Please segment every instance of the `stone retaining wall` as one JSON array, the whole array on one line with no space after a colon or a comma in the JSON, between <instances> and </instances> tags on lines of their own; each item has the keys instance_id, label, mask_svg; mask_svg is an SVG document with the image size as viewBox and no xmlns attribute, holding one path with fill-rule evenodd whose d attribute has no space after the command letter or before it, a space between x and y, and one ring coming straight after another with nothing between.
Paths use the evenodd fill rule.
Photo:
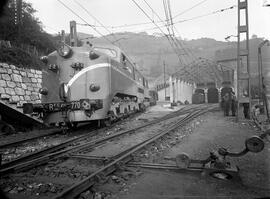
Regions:
<instances>
[{"instance_id":1,"label":"stone retaining wall","mask_svg":"<svg viewBox=\"0 0 270 199\"><path fill-rule=\"evenodd\" d=\"M22 106L23 103L29 102L36 103L40 103L40 98L39 89L41 88L42 76L42 71L31 69L19 68L13 65L11 65L4 63L0 63L0 98L3 100L9 100L9 103L17 104L18 106Z\"/></svg>"}]
</instances>

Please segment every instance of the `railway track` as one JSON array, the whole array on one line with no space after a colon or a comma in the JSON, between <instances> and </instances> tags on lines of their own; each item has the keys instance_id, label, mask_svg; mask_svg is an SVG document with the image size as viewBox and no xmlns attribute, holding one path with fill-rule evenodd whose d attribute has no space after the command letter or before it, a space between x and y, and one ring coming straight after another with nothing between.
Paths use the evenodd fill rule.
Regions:
<instances>
[{"instance_id":1,"label":"railway track","mask_svg":"<svg viewBox=\"0 0 270 199\"><path fill-rule=\"evenodd\" d=\"M2 165L4 161L5 167L16 162L21 162L25 160L29 160L58 150L66 146L70 143L75 142L81 139L87 139L95 134L95 132L104 131L110 128L112 128L121 123L120 121L113 124L109 127L100 128L95 126L89 126L89 124L82 125L74 130L65 131L65 129L53 129L48 133L34 136L29 138L23 139L18 140L14 142L10 142L6 144L0 145L0 155L2 152ZM32 146L32 148L35 148L35 144L39 144L40 140L43 143L49 143L44 145L44 149L40 149L40 146L38 146L39 150L29 154L25 151L21 153L23 157L19 155L11 160L7 161L3 160L5 157L9 155L8 151L20 150L20 149L24 150L26 146ZM52 138L56 136L60 143L55 146L55 144L50 144ZM133 114L129 117L132 118L138 114ZM70 136L72 138L67 138ZM21 161L21 159L25 159L23 160ZM69 136L66 135L69 134ZM1 170L1 165L0 168Z\"/></svg>"},{"instance_id":2,"label":"railway track","mask_svg":"<svg viewBox=\"0 0 270 199\"><path fill-rule=\"evenodd\" d=\"M54 135L62 132L62 129L50 129L52 130L47 130L50 132L43 134L41 134L33 136L26 138L19 139L15 141L5 143L0 145L0 150L6 148L20 145L21 144L41 138L48 136Z\"/></svg>"},{"instance_id":3,"label":"railway track","mask_svg":"<svg viewBox=\"0 0 270 199\"><path fill-rule=\"evenodd\" d=\"M142 145L144 146L148 144L169 132L176 128L179 128L187 122L209 110L205 106L195 107L196 108L185 109L181 111L178 111L160 118L156 120L149 122L136 128L121 132L102 138L88 142L75 146L70 147L63 149L64 145L57 146L52 149L48 149L48 151L44 151L38 154L34 154L30 157L22 158L5 166L1 168L0 173L1 175L5 175L9 173L22 172L46 163L49 161L62 157L72 158L72 155L67 155L75 152L92 149L113 139L125 135L129 135L137 131L146 127L169 119L177 116L182 115L189 114L175 124L172 125L167 128L168 129L161 132L156 133L156 135L140 143L133 146L128 149L121 152L112 158L109 159L109 164L95 172L88 177L86 179L86 182L81 182L83 188L75 188L77 194L81 189L85 190L85 183L92 181L93 176L96 176L99 172L103 172L107 170L107 166L111 167L116 165L120 161L126 162L126 158L126 154L131 154L140 149L136 149ZM64 192L55 198L60 198L65 197L70 194L67 188L67 193ZM90 176L91 181L87 180Z\"/></svg>"},{"instance_id":4,"label":"railway track","mask_svg":"<svg viewBox=\"0 0 270 199\"><path fill-rule=\"evenodd\" d=\"M136 145L132 146L129 148L123 151L114 158L111 162L99 169L83 180L79 182L57 195L54 199L60 199L64 198L68 199L69 198L73 198L77 196L84 191L88 189L92 186L100 179L99 176L103 176L103 177L108 175L115 171L119 166L127 163L133 159L133 155L144 148L146 146L172 131L183 126L188 122L197 117L209 111L211 109L207 109L205 110L200 110L194 111L186 116L176 123L171 125L171 126L164 130L162 130L155 135L143 141Z\"/></svg>"},{"instance_id":5,"label":"railway track","mask_svg":"<svg viewBox=\"0 0 270 199\"><path fill-rule=\"evenodd\" d=\"M52 146L30 154L16 159L1 165L0 170L0 174L5 174L16 171L16 167L22 169L24 164L25 165L29 165L27 164L34 165L40 161L40 165L43 161L43 158L46 162L47 158L51 158L56 157L62 154L76 150L87 148L88 148L107 141L120 136L131 133L148 126L153 125L162 121L167 120L176 116L180 114L184 114L189 113L190 109L195 110L202 108L199 106L194 106L196 107L189 108L185 108L164 116L155 120L142 125L132 129L113 134L104 138L102 137L99 139L94 140L89 142L78 144L74 143L81 140L88 139L93 133L93 132L73 138L67 140L55 146ZM66 149L63 149L67 147L75 144L78 146L74 146ZM101 132L105 129L100 129Z\"/></svg>"}]
</instances>

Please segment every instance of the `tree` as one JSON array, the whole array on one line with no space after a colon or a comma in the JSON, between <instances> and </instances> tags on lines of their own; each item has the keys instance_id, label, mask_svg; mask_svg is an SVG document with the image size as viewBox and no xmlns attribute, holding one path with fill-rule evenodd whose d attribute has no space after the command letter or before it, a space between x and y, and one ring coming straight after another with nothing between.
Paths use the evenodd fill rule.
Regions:
<instances>
[{"instance_id":1,"label":"tree","mask_svg":"<svg viewBox=\"0 0 270 199\"><path fill-rule=\"evenodd\" d=\"M14 5L11 1L5 9L5 16L0 19L0 27L1 25L0 34L0 40L5 40L10 41L14 44L18 45L25 44L29 45L34 46L41 52L45 54L52 52L55 48L57 42L56 38L45 32L42 28L42 23L34 15L36 11L31 4L23 1L22 3L21 20L20 22L15 23L15 12Z\"/></svg>"}]
</instances>

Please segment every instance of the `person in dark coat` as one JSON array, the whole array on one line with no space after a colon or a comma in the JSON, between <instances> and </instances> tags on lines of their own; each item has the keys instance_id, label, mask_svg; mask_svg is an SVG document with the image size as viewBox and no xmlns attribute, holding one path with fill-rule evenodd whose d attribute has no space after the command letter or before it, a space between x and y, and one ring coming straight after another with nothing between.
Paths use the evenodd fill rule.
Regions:
<instances>
[{"instance_id":1,"label":"person in dark coat","mask_svg":"<svg viewBox=\"0 0 270 199\"><path fill-rule=\"evenodd\" d=\"M246 119L250 119L249 112L249 103L243 103L243 110L244 116Z\"/></svg>"},{"instance_id":2,"label":"person in dark coat","mask_svg":"<svg viewBox=\"0 0 270 199\"><path fill-rule=\"evenodd\" d=\"M243 110L244 116L246 119L250 119L249 108L250 110L249 103L243 103ZM249 97L248 90L247 89L243 91L243 96L245 97Z\"/></svg>"},{"instance_id":3,"label":"person in dark coat","mask_svg":"<svg viewBox=\"0 0 270 199\"><path fill-rule=\"evenodd\" d=\"M232 92L231 97L231 106L232 116L235 116L236 114L237 106L236 97L234 92Z\"/></svg>"},{"instance_id":4,"label":"person in dark coat","mask_svg":"<svg viewBox=\"0 0 270 199\"><path fill-rule=\"evenodd\" d=\"M224 110L223 108L224 112L224 116L229 116L230 107L231 105L231 100L230 95L231 94L227 93L223 96L224 104Z\"/></svg>"}]
</instances>

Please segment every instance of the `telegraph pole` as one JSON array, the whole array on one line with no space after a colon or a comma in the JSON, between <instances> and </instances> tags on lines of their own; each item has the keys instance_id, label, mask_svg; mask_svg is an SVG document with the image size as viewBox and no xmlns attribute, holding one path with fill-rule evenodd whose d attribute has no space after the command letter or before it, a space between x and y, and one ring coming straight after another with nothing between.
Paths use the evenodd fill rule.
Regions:
<instances>
[{"instance_id":1,"label":"telegraph pole","mask_svg":"<svg viewBox=\"0 0 270 199\"><path fill-rule=\"evenodd\" d=\"M15 8L14 12L15 10L14 15L15 13L14 18L14 22L17 26L18 30L18 41L21 42L22 42L21 40L21 36L22 20L22 0L15 0L14 3L14 10Z\"/></svg>"},{"instance_id":2,"label":"telegraph pole","mask_svg":"<svg viewBox=\"0 0 270 199\"><path fill-rule=\"evenodd\" d=\"M251 102L252 98L251 94L250 75L250 71L249 50L249 34L248 13L248 0L238 0L238 18L237 51L237 96L238 102L237 115L236 120L239 121L239 114L240 104L244 105L243 106L248 104L249 118L251 117ZM240 36L244 36L244 38L243 44L245 45L240 45ZM245 14L242 19L240 14L241 10ZM245 24L240 23L245 21Z\"/></svg>"},{"instance_id":3,"label":"telegraph pole","mask_svg":"<svg viewBox=\"0 0 270 199\"><path fill-rule=\"evenodd\" d=\"M165 97L164 96L166 102L166 85L165 72L165 61L163 61L164 75L164 85Z\"/></svg>"}]
</instances>

